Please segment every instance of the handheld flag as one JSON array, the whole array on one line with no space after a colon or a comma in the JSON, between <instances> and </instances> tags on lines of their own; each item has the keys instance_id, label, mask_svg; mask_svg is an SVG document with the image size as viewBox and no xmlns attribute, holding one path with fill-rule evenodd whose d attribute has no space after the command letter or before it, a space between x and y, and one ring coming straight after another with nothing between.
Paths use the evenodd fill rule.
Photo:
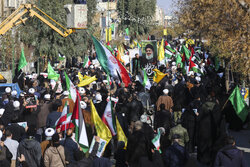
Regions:
<instances>
[{"instance_id":1,"label":"handheld flag","mask_svg":"<svg viewBox=\"0 0 250 167\"><path fill-rule=\"evenodd\" d=\"M64 131L68 129L69 128L74 127L73 123L72 125L71 122L72 113L68 113L69 109L69 107L67 103L68 102L66 102L60 117L56 122L55 125L57 130L58 129L60 128L62 132L63 131Z\"/></svg>"},{"instance_id":2,"label":"handheld flag","mask_svg":"<svg viewBox=\"0 0 250 167\"><path fill-rule=\"evenodd\" d=\"M155 74L153 78L153 81L157 83L158 83L168 74L165 74L159 71L158 69L157 69L152 70L156 73Z\"/></svg>"},{"instance_id":3,"label":"handheld flag","mask_svg":"<svg viewBox=\"0 0 250 167\"><path fill-rule=\"evenodd\" d=\"M164 29L163 31L163 35L166 36L167 36L167 29Z\"/></svg>"},{"instance_id":4,"label":"handheld flag","mask_svg":"<svg viewBox=\"0 0 250 167\"><path fill-rule=\"evenodd\" d=\"M58 53L59 61L61 61L65 60L65 57L63 56L59 53L59 55Z\"/></svg>"},{"instance_id":5,"label":"handheld flag","mask_svg":"<svg viewBox=\"0 0 250 167\"><path fill-rule=\"evenodd\" d=\"M160 44L158 56L158 60L161 61L165 58L164 53L164 39L162 39L161 46Z\"/></svg>"},{"instance_id":6,"label":"handheld flag","mask_svg":"<svg viewBox=\"0 0 250 167\"><path fill-rule=\"evenodd\" d=\"M129 36L130 32L129 34L129 28L126 28L125 31L127 36Z\"/></svg>"},{"instance_id":7,"label":"handheld flag","mask_svg":"<svg viewBox=\"0 0 250 167\"><path fill-rule=\"evenodd\" d=\"M117 132L117 137L118 141L123 141L125 144L125 149L127 146L127 137L126 137L122 128L116 116L116 120Z\"/></svg>"},{"instance_id":8,"label":"handheld flag","mask_svg":"<svg viewBox=\"0 0 250 167\"><path fill-rule=\"evenodd\" d=\"M78 87L82 87L88 85L94 81L98 80L97 79L96 76L92 76L94 77L89 77L81 81L80 82L78 85Z\"/></svg>"},{"instance_id":9,"label":"handheld flag","mask_svg":"<svg viewBox=\"0 0 250 167\"><path fill-rule=\"evenodd\" d=\"M89 56L85 56L84 59L83 66L84 68L88 68L91 63L89 59Z\"/></svg>"},{"instance_id":10,"label":"handheld flag","mask_svg":"<svg viewBox=\"0 0 250 167\"><path fill-rule=\"evenodd\" d=\"M65 73L67 72L64 72L66 83L67 90L70 92L69 98L71 98L75 103L76 99L76 89L74 85L70 79L69 78L67 74Z\"/></svg>"},{"instance_id":11,"label":"handheld flag","mask_svg":"<svg viewBox=\"0 0 250 167\"><path fill-rule=\"evenodd\" d=\"M48 79L52 79L53 80L58 81L58 79L60 76L60 75L56 73L50 63L48 63Z\"/></svg>"},{"instance_id":12,"label":"handheld flag","mask_svg":"<svg viewBox=\"0 0 250 167\"><path fill-rule=\"evenodd\" d=\"M141 70L141 74L143 78L143 80L141 82L144 87L149 90L150 90L151 86L151 84L148 77L146 72L145 69L143 69Z\"/></svg>"},{"instance_id":13,"label":"handheld flag","mask_svg":"<svg viewBox=\"0 0 250 167\"><path fill-rule=\"evenodd\" d=\"M82 79L83 81L84 79L83 75L79 72L78 73L78 78L81 83Z\"/></svg>"},{"instance_id":14,"label":"handheld flag","mask_svg":"<svg viewBox=\"0 0 250 167\"><path fill-rule=\"evenodd\" d=\"M106 106L104 113L102 117L102 121L108 126L113 136L115 136L117 132L116 131L116 126L115 117L113 112L111 100L110 99Z\"/></svg>"},{"instance_id":15,"label":"handheld flag","mask_svg":"<svg viewBox=\"0 0 250 167\"><path fill-rule=\"evenodd\" d=\"M93 36L92 37L97 55L97 58L100 63L100 64L104 70L107 74L107 75L111 76L115 78L119 78L117 71L118 71L120 75L122 80L126 87L127 87L130 82L130 78L128 74L128 73L124 67L119 61L116 57L114 57L106 47L102 44Z\"/></svg>"},{"instance_id":16,"label":"handheld flag","mask_svg":"<svg viewBox=\"0 0 250 167\"><path fill-rule=\"evenodd\" d=\"M160 147L160 143L161 131L159 127L157 130L157 136L156 134L155 138L152 139L152 141L153 145L156 147L156 151L157 150L161 153Z\"/></svg>"},{"instance_id":17,"label":"handheld flag","mask_svg":"<svg viewBox=\"0 0 250 167\"><path fill-rule=\"evenodd\" d=\"M237 116L238 116L244 123L248 115L248 113L250 110L243 98L241 94L238 86L237 85L231 94L229 98L229 99L231 102L235 111L236 111Z\"/></svg>"},{"instance_id":18,"label":"handheld flag","mask_svg":"<svg viewBox=\"0 0 250 167\"><path fill-rule=\"evenodd\" d=\"M88 150L89 145L86 130L85 123L83 117L82 111L81 110L81 106L80 104L81 98L78 92L77 91L77 95L75 104L71 119L73 124L75 125L75 139L78 143L82 149L85 154Z\"/></svg>"},{"instance_id":19,"label":"handheld flag","mask_svg":"<svg viewBox=\"0 0 250 167\"><path fill-rule=\"evenodd\" d=\"M18 71L20 71L20 69L21 69L27 65L27 62L24 54L24 50L22 47L21 54L18 66Z\"/></svg>"},{"instance_id":20,"label":"handheld flag","mask_svg":"<svg viewBox=\"0 0 250 167\"><path fill-rule=\"evenodd\" d=\"M98 114L94 105L92 101L90 102L91 110L91 119L93 122L95 126L96 131L98 136L108 142L106 143L108 144L112 137L112 135L109 129L102 121Z\"/></svg>"}]
</instances>

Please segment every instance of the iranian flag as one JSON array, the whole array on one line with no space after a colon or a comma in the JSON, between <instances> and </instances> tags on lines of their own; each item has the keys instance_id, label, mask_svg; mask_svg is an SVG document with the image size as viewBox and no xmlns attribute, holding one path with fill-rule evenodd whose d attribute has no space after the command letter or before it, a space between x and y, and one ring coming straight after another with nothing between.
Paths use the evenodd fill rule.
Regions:
<instances>
[{"instance_id":1,"label":"iranian flag","mask_svg":"<svg viewBox=\"0 0 250 167\"><path fill-rule=\"evenodd\" d=\"M69 109L69 107L67 103L68 102L66 102L60 117L56 122L55 125L57 130L58 129L60 128L62 132L63 131L64 131L68 129L69 128L73 127L73 125L71 123L71 119L72 113L68 113Z\"/></svg>"},{"instance_id":2,"label":"iranian flag","mask_svg":"<svg viewBox=\"0 0 250 167\"><path fill-rule=\"evenodd\" d=\"M113 112L111 100L110 99L106 106L104 113L102 117L102 121L108 126L113 136L115 136L117 133L115 119L114 112Z\"/></svg>"},{"instance_id":3,"label":"iranian flag","mask_svg":"<svg viewBox=\"0 0 250 167\"><path fill-rule=\"evenodd\" d=\"M107 73L107 75L111 76L114 78L119 78L118 74L119 75L120 74L122 80L126 87L127 87L130 82L130 78L127 71L126 70L116 57L114 57L108 49L93 36L92 37L97 55L97 58L105 72Z\"/></svg>"},{"instance_id":4,"label":"iranian flag","mask_svg":"<svg viewBox=\"0 0 250 167\"><path fill-rule=\"evenodd\" d=\"M203 74L201 70L198 65L194 62L193 57L192 55L189 60L189 67L188 71L193 71L200 74Z\"/></svg>"},{"instance_id":5,"label":"iranian flag","mask_svg":"<svg viewBox=\"0 0 250 167\"><path fill-rule=\"evenodd\" d=\"M68 90L70 94L69 97L70 98L75 102L76 100L76 89L74 85L70 79L69 78L67 74L65 73L67 72L64 72L66 83L67 90Z\"/></svg>"},{"instance_id":6,"label":"iranian flag","mask_svg":"<svg viewBox=\"0 0 250 167\"><path fill-rule=\"evenodd\" d=\"M75 139L78 143L82 149L85 154L88 150L89 145L86 130L85 123L84 121L82 112L80 104L81 98L78 92L79 91L76 91L77 95L75 104L71 119L71 120L75 127Z\"/></svg>"},{"instance_id":7,"label":"iranian flag","mask_svg":"<svg viewBox=\"0 0 250 167\"><path fill-rule=\"evenodd\" d=\"M84 68L88 68L90 66L91 62L90 61L89 56L85 56L84 60L83 65Z\"/></svg>"},{"instance_id":8,"label":"iranian flag","mask_svg":"<svg viewBox=\"0 0 250 167\"><path fill-rule=\"evenodd\" d=\"M153 145L156 147L156 151L157 149L160 153L160 141L161 133L158 127L157 132L157 134L152 140Z\"/></svg>"}]
</instances>

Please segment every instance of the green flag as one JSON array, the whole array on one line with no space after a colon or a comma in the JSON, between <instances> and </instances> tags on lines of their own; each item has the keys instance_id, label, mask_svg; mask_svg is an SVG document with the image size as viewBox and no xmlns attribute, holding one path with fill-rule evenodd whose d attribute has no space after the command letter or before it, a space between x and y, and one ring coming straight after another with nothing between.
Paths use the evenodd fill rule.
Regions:
<instances>
[{"instance_id":1,"label":"green flag","mask_svg":"<svg viewBox=\"0 0 250 167\"><path fill-rule=\"evenodd\" d=\"M114 31L115 25L113 22L110 26L111 30Z\"/></svg>"},{"instance_id":2,"label":"green flag","mask_svg":"<svg viewBox=\"0 0 250 167\"><path fill-rule=\"evenodd\" d=\"M183 65L182 59L179 52L177 53L176 62L177 67L179 63L181 68L183 67Z\"/></svg>"},{"instance_id":3,"label":"green flag","mask_svg":"<svg viewBox=\"0 0 250 167\"><path fill-rule=\"evenodd\" d=\"M59 74L56 73L50 63L48 63L48 79L51 79L57 81L59 77Z\"/></svg>"},{"instance_id":4,"label":"green flag","mask_svg":"<svg viewBox=\"0 0 250 167\"><path fill-rule=\"evenodd\" d=\"M126 28L125 31L128 36L129 36L129 28Z\"/></svg>"},{"instance_id":5,"label":"green flag","mask_svg":"<svg viewBox=\"0 0 250 167\"><path fill-rule=\"evenodd\" d=\"M231 94L229 98L229 99L231 102L235 111L236 111L237 116L244 122L246 119L248 115L249 108L243 98L241 94L238 86L237 85Z\"/></svg>"},{"instance_id":6,"label":"green flag","mask_svg":"<svg viewBox=\"0 0 250 167\"><path fill-rule=\"evenodd\" d=\"M191 53L189 49L184 45L182 45L181 52L181 53L185 54L185 57L188 61L191 55Z\"/></svg>"},{"instance_id":7,"label":"green flag","mask_svg":"<svg viewBox=\"0 0 250 167\"><path fill-rule=\"evenodd\" d=\"M22 47L21 54L18 67L18 71L20 71L20 69L21 69L27 65L27 62L24 54L24 50Z\"/></svg>"}]
</instances>

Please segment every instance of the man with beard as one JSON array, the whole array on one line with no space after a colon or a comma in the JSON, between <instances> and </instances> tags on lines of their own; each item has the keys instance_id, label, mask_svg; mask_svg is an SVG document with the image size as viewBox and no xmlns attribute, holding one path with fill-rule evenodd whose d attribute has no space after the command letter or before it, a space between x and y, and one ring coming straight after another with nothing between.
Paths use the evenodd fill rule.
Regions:
<instances>
[{"instance_id":1,"label":"man with beard","mask_svg":"<svg viewBox=\"0 0 250 167\"><path fill-rule=\"evenodd\" d=\"M142 57L142 65L146 72L148 76L152 76L153 74L153 68L154 70L157 66L157 56L154 55L154 48L151 44L147 44L145 48L146 55Z\"/></svg>"}]
</instances>

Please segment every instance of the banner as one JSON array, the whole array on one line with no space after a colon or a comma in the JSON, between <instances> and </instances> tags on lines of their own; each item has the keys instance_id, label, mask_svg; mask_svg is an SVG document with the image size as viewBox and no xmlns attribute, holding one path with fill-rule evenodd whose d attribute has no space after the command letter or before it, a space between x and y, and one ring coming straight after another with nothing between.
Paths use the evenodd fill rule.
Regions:
<instances>
[{"instance_id":1,"label":"banner","mask_svg":"<svg viewBox=\"0 0 250 167\"><path fill-rule=\"evenodd\" d=\"M100 138L99 146L97 151L96 156L100 158L105 150L105 146L107 142L108 141L104 141L106 140ZM89 151L89 153L91 153L93 149L95 142L96 144L95 137L96 136L94 136L91 143Z\"/></svg>"},{"instance_id":2,"label":"banner","mask_svg":"<svg viewBox=\"0 0 250 167\"><path fill-rule=\"evenodd\" d=\"M153 69L157 68L157 41L151 41L147 40L149 41L142 41L142 65L147 74L149 78L153 78L154 73Z\"/></svg>"}]
</instances>

